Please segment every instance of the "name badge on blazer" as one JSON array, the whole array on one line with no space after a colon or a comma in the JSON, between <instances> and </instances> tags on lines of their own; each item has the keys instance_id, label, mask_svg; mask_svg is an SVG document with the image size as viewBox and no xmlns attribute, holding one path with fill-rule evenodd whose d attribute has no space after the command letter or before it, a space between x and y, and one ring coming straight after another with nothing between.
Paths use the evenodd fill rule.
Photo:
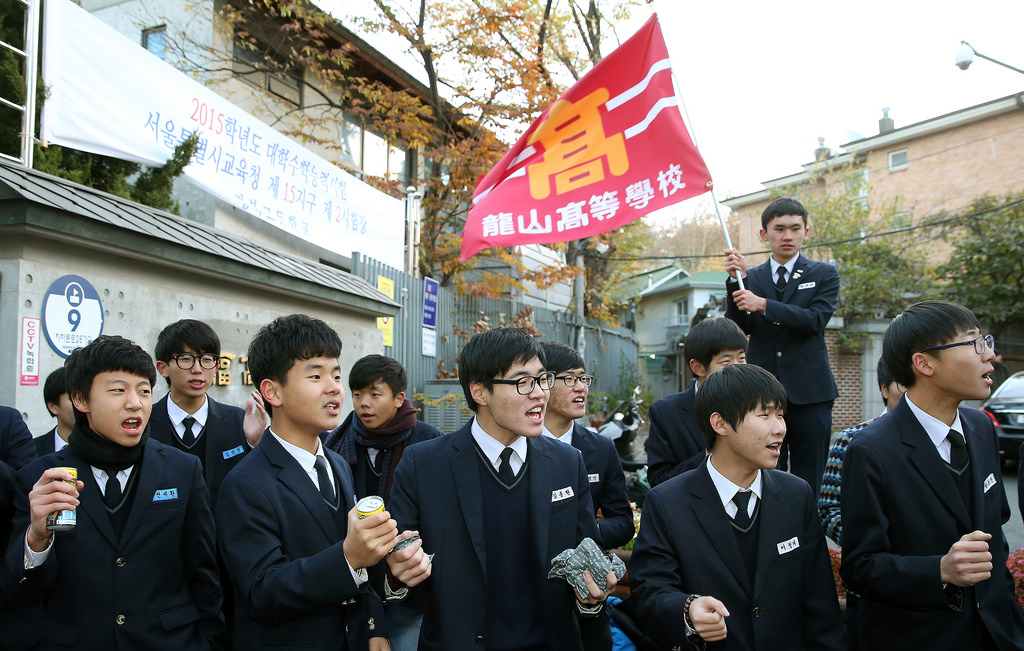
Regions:
<instances>
[{"instance_id":1,"label":"name badge on blazer","mask_svg":"<svg viewBox=\"0 0 1024 651\"><path fill-rule=\"evenodd\" d=\"M178 490L175 488L169 488L167 489L158 489L155 493L153 499L154 502L178 500Z\"/></svg>"},{"instance_id":2,"label":"name badge on blazer","mask_svg":"<svg viewBox=\"0 0 1024 651\"><path fill-rule=\"evenodd\" d=\"M986 494L996 483L993 473L990 473L984 481L983 488Z\"/></svg>"},{"instance_id":3,"label":"name badge on blazer","mask_svg":"<svg viewBox=\"0 0 1024 651\"><path fill-rule=\"evenodd\" d=\"M556 502L564 500L573 497L574 493L572 487L568 486L564 488L552 491L552 497L551 501Z\"/></svg>"},{"instance_id":4,"label":"name badge on blazer","mask_svg":"<svg viewBox=\"0 0 1024 651\"><path fill-rule=\"evenodd\" d=\"M797 291L802 290L816 287L816 281L807 281L809 282L800 283L797 288Z\"/></svg>"},{"instance_id":5,"label":"name badge on blazer","mask_svg":"<svg viewBox=\"0 0 1024 651\"><path fill-rule=\"evenodd\" d=\"M244 446L240 445L230 450L223 450L222 455L223 459L226 460L232 458L241 454L244 452Z\"/></svg>"},{"instance_id":6,"label":"name badge on blazer","mask_svg":"<svg viewBox=\"0 0 1024 651\"><path fill-rule=\"evenodd\" d=\"M777 544L778 553L780 556L791 551L798 549L800 545L798 537L794 537L788 540L778 543Z\"/></svg>"},{"instance_id":7,"label":"name badge on blazer","mask_svg":"<svg viewBox=\"0 0 1024 651\"><path fill-rule=\"evenodd\" d=\"M600 481L600 475L596 473L592 474L588 474L588 482L591 483L599 483Z\"/></svg>"}]
</instances>

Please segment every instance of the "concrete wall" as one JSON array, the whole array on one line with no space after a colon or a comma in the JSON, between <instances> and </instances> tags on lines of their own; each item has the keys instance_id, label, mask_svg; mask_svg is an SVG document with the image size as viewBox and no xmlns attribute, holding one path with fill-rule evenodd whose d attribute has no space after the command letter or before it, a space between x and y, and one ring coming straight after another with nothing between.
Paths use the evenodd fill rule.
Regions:
<instances>
[{"instance_id":1,"label":"concrete wall","mask_svg":"<svg viewBox=\"0 0 1024 651\"><path fill-rule=\"evenodd\" d=\"M181 318L195 318L209 323L220 335L223 354L237 355L230 367L230 382L213 388L210 394L217 400L243 407L251 386L243 385L243 358L253 334L263 325L279 315L300 312L323 319L339 333L343 342L342 362L343 374L362 355L383 352L381 335L373 317L354 313L344 307L237 283L208 273L183 271L166 261L156 260L140 262L127 255L29 237L6 236L0 240L0 369L0 404L14 406L22 412L34 434L40 434L54 424L42 401L42 385L47 375L64 362L42 337L39 386L19 386L22 317L40 317L46 292L53 281L67 273L82 276L92 284L100 295L104 314L103 334L118 334L132 339L152 353L158 333L166 325ZM161 397L167 390L160 377L153 399ZM346 411L352 406L346 396Z\"/></svg>"}]
</instances>

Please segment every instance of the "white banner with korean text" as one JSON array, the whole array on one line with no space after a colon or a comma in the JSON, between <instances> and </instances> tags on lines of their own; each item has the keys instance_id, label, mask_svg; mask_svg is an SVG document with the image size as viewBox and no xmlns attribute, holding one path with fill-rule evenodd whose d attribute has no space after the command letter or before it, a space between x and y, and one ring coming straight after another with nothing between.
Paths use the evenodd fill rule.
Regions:
<instances>
[{"instance_id":1,"label":"white banner with korean text","mask_svg":"<svg viewBox=\"0 0 1024 651\"><path fill-rule=\"evenodd\" d=\"M150 53L69 0L48 0L45 4L43 76L49 92L42 112L41 137L51 143L151 165L164 165L176 145L197 130L200 134L199 148L183 175L207 192L275 226L326 249L347 256L356 251L400 269L404 264L404 238L404 203L376 189L281 134Z\"/></svg>"}]
</instances>

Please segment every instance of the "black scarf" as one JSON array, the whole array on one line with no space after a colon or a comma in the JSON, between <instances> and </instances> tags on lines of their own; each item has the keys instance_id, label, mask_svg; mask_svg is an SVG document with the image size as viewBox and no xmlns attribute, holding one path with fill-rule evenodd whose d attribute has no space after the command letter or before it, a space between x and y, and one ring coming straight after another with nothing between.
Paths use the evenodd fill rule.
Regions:
<instances>
[{"instance_id":1,"label":"black scarf","mask_svg":"<svg viewBox=\"0 0 1024 651\"><path fill-rule=\"evenodd\" d=\"M150 433L148 424L137 445L130 447L122 446L99 435L93 431L86 425L76 423L69 437L68 442L69 447L90 465L109 472L123 470L138 463L144 451L145 445Z\"/></svg>"},{"instance_id":2,"label":"black scarf","mask_svg":"<svg viewBox=\"0 0 1024 651\"><path fill-rule=\"evenodd\" d=\"M393 418L387 425L368 433L362 426L356 414L352 412L340 426L328 434L324 441L325 446L338 452L354 468L358 462L357 444L378 449L378 454L383 455L378 490L378 495L388 500L394 470L417 421L417 409L406 399Z\"/></svg>"}]
</instances>

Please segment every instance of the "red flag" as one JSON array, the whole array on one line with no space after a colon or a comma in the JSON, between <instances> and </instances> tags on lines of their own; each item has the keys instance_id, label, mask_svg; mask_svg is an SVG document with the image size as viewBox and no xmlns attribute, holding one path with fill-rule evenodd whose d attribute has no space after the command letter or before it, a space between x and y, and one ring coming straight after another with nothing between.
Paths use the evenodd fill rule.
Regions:
<instances>
[{"instance_id":1,"label":"red flag","mask_svg":"<svg viewBox=\"0 0 1024 651\"><path fill-rule=\"evenodd\" d=\"M554 103L532 125L477 186L464 230L460 260L465 260L484 248L575 240L613 230L661 208L708 191L712 186L711 177L681 119L672 85L670 62L656 14L631 38L605 58Z\"/></svg>"}]
</instances>

